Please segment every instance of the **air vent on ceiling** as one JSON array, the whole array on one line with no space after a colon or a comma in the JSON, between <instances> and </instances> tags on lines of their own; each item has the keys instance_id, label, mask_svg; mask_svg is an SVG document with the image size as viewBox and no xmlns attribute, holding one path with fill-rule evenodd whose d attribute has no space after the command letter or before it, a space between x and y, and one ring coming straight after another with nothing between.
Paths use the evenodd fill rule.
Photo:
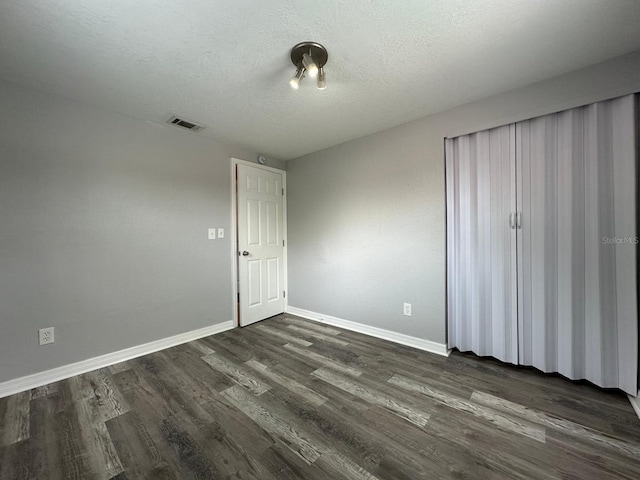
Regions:
<instances>
[{"instance_id":1,"label":"air vent on ceiling","mask_svg":"<svg viewBox=\"0 0 640 480\"><path fill-rule=\"evenodd\" d=\"M204 126L191 121L185 120L184 118L180 118L176 116L173 116L166 122L173 125L179 126L194 132L199 131L205 128Z\"/></svg>"}]
</instances>

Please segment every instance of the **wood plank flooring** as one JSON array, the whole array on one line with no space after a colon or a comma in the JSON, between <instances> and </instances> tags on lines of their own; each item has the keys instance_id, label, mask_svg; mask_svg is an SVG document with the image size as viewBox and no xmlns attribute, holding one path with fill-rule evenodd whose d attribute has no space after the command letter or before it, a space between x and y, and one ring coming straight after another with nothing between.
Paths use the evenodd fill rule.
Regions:
<instances>
[{"instance_id":1,"label":"wood plank flooring","mask_svg":"<svg viewBox=\"0 0 640 480\"><path fill-rule=\"evenodd\" d=\"M640 479L640 422L624 395L528 369L504 365L496 361L457 353L448 358L287 315L281 315L252 326L209 337L12 396L0 400L0 479L264 479Z\"/></svg>"}]
</instances>

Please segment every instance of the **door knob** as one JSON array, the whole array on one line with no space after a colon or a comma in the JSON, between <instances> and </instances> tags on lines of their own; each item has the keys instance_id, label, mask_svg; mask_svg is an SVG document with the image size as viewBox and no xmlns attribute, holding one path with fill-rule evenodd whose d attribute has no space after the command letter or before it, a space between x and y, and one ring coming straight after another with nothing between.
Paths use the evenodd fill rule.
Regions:
<instances>
[{"instance_id":1,"label":"door knob","mask_svg":"<svg viewBox=\"0 0 640 480\"><path fill-rule=\"evenodd\" d=\"M247 251L243 251L242 254L242 256L248 256L249 254L249 252Z\"/></svg>"}]
</instances>

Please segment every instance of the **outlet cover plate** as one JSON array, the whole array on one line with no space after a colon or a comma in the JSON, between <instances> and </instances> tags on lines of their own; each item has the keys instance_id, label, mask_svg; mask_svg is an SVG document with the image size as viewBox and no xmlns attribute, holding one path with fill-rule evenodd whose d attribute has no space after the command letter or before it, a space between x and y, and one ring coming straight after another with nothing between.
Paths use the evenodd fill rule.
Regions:
<instances>
[{"instance_id":1,"label":"outlet cover plate","mask_svg":"<svg viewBox=\"0 0 640 480\"><path fill-rule=\"evenodd\" d=\"M410 303L404 303L403 310L403 314L406 316L410 316L412 315L411 308L412 307Z\"/></svg>"},{"instance_id":2,"label":"outlet cover plate","mask_svg":"<svg viewBox=\"0 0 640 480\"><path fill-rule=\"evenodd\" d=\"M39 329L39 344L42 345L53 343L54 343L55 339L54 334L54 327L46 327L48 328Z\"/></svg>"}]
</instances>

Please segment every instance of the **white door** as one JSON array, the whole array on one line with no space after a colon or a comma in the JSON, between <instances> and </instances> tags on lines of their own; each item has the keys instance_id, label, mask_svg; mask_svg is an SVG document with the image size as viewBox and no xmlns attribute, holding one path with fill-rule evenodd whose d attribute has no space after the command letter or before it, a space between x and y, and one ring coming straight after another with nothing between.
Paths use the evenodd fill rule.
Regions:
<instances>
[{"instance_id":1,"label":"white door","mask_svg":"<svg viewBox=\"0 0 640 480\"><path fill-rule=\"evenodd\" d=\"M242 164L237 164L237 205L239 296L240 312L239 310L240 326L244 326L284 312L285 303L284 280L284 241L283 174Z\"/></svg>"},{"instance_id":2,"label":"white door","mask_svg":"<svg viewBox=\"0 0 640 480\"><path fill-rule=\"evenodd\" d=\"M585 379L603 388L619 388L634 397L638 391L637 171L637 97L628 95L486 131L446 140L448 316L449 346L563 375L574 380Z\"/></svg>"},{"instance_id":3,"label":"white door","mask_svg":"<svg viewBox=\"0 0 640 480\"><path fill-rule=\"evenodd\" d=\"M515 207L516 203L515 128L511 125L446 140L447 222L447 259L449 348L457 347L460 351L472 351L482 356L492 356L505 362L518 363L517 313L516 228Z\"/></svg>"},{"instance_id":4,"label":"white door","mask_svg":"<svg viewBox=\"0 0 640 480\"><path fill-rule=\"evenodd\" d=\"M518 167L520 174L518 202L522 222L518 230L519 274L519 364L533 366L545 372L557 372L571 379L585 379L603 388L619 388L632 395L637 394L638 341L637 264L637 196L636 97L629 95L517 123Z\"/></svg>"}]
</instances>

